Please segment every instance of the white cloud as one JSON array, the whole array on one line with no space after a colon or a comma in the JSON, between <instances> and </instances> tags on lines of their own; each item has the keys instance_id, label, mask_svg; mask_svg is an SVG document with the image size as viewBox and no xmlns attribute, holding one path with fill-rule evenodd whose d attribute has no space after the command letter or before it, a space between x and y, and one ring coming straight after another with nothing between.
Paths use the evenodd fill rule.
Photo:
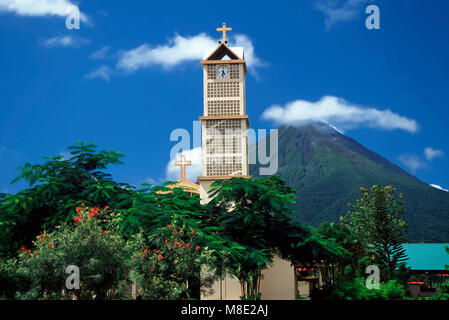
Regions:
<instances>
[{"instance_id":1,"label":"white cloud","mask_svg":"<svg viewBox=\"0 0 449 320\"><path fill-rule=\"evenodd\" d=\"M65 35L66 36L61 35L57 36L47 39L43 42L45 46L50 47L80 47L80 46L88 44L91 40L85 38L73 36Z\"/></svg>"},{"instance_id":2,"label":"white cloud","mask_svg":"<svg viewBox=\"0 0 449 320\"><path fill-rule=\"evenodd\" d=\"M107 66L103 65L101 66L89 73L85 75L86 78L91 79L97 78L101 78L108 82L110 81L111 76L115 71L111 68Z\"/></svg>"},{"instance_id":3,"label":"white cloud","mask_svg":"<svg viewBox=\"0 0 449 320\"><path fill-rule=\"evenodd\" d=\"M0 0L0 12L7 12L14 13L21 16L52 16L67 17L71 11L71 9L74 5L73 1L67 0ZM80 11L80 19L85 22L88 22L87 16Z\"/></svg>"},{"instance_id":4,"label":"white cloud","mask_svg":"<svg viewBox=\"0 0 449 320\"><path fill-rule=\"evenodd\" d=\"M110 47L108 46L103 46L102 48L92 53L89 57L89 59L96 60L101 60L107 58L107 55L109 51Z\"/></svg>"},{"instance_id":5,"label":"white cloud","mask_svg":"<svg viewBox=\"0 0 449 320\"><path fill-rule=\"evenodd\" d=\"M443 151L441 150L433 149L432 147L428 147L424 149L424 154L427 160L431 161L436 158L441 157L444 155Z\"/></svg>"},{"instance_id":6,"label":"white cloud","mask_svg":"<svg viewBox=\"0 0 449 320\"><path fill-rule=\"evenodd\" d=\"M340 22L349 21L357 18L358 16L363 17L364 11L362 8L363 3L367 2L367 0L320 0L315 2L315 6L319 11L323 12L325 16L325 20L326 28L328 29L336 23Z\"/></svg>"},{"instance_id":7,"label":"white cloud","mask_svg":"<svg viewBox=\"0 0 449 320\"><path fill-rule=\"evenodd\" d=\"M187 61L202 60L205 49L218 46L217 41L204 33L201 33L195 36L185 37L180 35L176 35L165 44L156 46L152 46L148 44L144 44L134 49L122 53L116 67L121 70L127 72L133 72L139 69L147 68L155 65L159 65L168 69ZM253 44L248 37L242 34L238 34L230 39L229 46L243 46L245 49L245 57L249 69L253 69L258 66L262 65L261 60L255 56Z\"/></svg>"},{"instance_id":8,"label":"white cloud","mask_svg":"<svg viewBox=\"0 0 449 320\"><path fill-rule=\"evenodd\" d=\"M390 130L399 129L415 133L418 129L418 124L415 120L404 117L387 109L383 110L359 106L348 102L341 98L330 96L325 96L316 102L312 102L304 100L297 100L288 103L283 107L279 105L272 105L261 114L264 119L269 119L281 124L287 124L296 125L307 122L316 121L322 121L337 126L343 130L359 127L369 127Z\"/></svg>"},{"instance_id":9,"label":"white cloud","mask_svg":"<svg viewBox=\"0 0 449 320\"><path fill-rule=\"evenodd\" d=\"M398 157L400 162L408 168L413 174L418 170L426 167L426 165L423 160L419 157L415 155L401 155Z\"/></svg>"},{"instance_id":10,"label":"white cloud","mask_svg":"<svg viewBox=\"0 0 449 320\"><path fill-rule=\"evenodd\" d=\"M429 185L440 190L444 191L449 192L449 190L443 188L439 185L433 184L431 184Z\"/></svg>"},{"instance_id":11,"label":"white cloud","mask_svg":"<svg viewBox=\"0 0 449 320\"><path fill-rule=\"evenodd\" d=\"M187 167L186 168L186 176L187 180L194 182L197 180L197 177L202 175L202 153L201 146L193 149L185 151L180 154L177 154L175 159L169 161L166 168L166 176L168 181L177 181L180 177L180 167L173 165L179 158L181 154L186 155L185 156L186 160L190 160L192 165Z\"/></svg>"}]
</instances>

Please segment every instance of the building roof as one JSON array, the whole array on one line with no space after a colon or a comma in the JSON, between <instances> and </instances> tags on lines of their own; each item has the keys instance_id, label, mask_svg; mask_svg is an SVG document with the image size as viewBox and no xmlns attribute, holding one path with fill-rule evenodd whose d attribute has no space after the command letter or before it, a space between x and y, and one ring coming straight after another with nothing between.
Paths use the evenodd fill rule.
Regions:
<instances>
[{"instance_id":1,"label":"building roof","mask_svg":"<svg viewBox=\"0 0 449 320\"><path fill-rule=\"evenodd\" d=\"M208 48L205 50L204 59L202 60L205 60L209 58L213 53L219 49L225 48L223 49L228 49L231 51L230 54L234 54L238 59L244 59L244 48L242 47L229 47L224 44L220 44L217 48Z\"/></svg>"},{"instance_id":2,"label":"building roof","mask_svg":"<svg viewBox=\"0 0 449 320\"><path fill-rule=\"evenodd\" d=\"M403 244L403 248L405 249L406 253L409 258L406 262L407 266L411 268L411 270L438 271L446 270L444 266L449 265L449 255L444 248L449 247L449 243L425 243L423 244Z\"/></svg>"}]
</instances>

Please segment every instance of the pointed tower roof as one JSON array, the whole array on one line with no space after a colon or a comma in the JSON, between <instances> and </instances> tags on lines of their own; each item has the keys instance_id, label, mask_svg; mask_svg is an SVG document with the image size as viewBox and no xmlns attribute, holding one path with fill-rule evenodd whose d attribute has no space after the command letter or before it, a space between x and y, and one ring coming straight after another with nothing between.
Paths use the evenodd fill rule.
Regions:
<instances>
[{"instance_id":1,"label":"pointed tower roof","mask_svg":"<svg viewBox=\"0 0 449 320\"><path fill-rule=\"evenodd\" d=\"M225 44L224 43L220 43L218 47L214 49L215 48L207 48L205 52L205 56L204 60L221 60L225 57L227 56L229 58L226 60L244 60L244 48L242 47L229 47Z\"/></svg>"}]
</instances>

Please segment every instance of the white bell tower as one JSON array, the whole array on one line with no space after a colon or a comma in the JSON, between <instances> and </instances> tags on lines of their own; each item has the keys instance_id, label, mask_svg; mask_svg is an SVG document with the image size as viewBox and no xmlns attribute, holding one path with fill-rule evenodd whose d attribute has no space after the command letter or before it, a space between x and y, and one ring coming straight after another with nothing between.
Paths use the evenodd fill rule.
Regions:
<instances>
[{"instance_id":1,"label":"white bell tower","mask_svg":"<svg viewBox=\"0 0 449 320\"><path fill-rule=\"evenodd\" d=\"M223 32L223 39L215 49L208 49L205 58L201 63L203 70L204 105L203 116L199 117L202 124L202 176L199 177L201 202L206 204L209 200L208 193L210 186L214 181L234 177L249 177L247 130L250 126L248 117L246 113L245 96L245 76L247 72L246 63L244 59L244 51L242 47L227 47L226 31L232 31L223 22L223 27L216 30Z\"/></svg>"}]
</instances>

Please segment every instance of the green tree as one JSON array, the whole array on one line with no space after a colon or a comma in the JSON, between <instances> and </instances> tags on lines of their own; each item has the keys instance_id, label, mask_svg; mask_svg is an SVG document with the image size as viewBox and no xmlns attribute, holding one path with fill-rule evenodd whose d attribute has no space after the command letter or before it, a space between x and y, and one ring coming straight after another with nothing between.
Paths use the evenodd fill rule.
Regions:
<instances>
[{"instance_id":1,"label":"green tree","mask_svg":"<svg viewBox=\"0 0 449 320\"><path fill-rule=\"evenodd\" d=\"M31 286L37 293L37 298L46 296L50 297L71 299L72 293L79 299L91 299L102 300L116 297L122 285L126 283L128 276L128 269L125 261L129 258L132 251L127 243L115 228L105 229L105 224L111 220L112 211L95 208L79 207L75 221L58 226L53 232L43 232L34 240L32 249L22 246L18 258L18 267L15 274L22 278L28 278ZM71 291L66 290L65 282L68 276L66 269L70 264L79 268L80 276L80 289Z\"/></svg>"},{"instance_id":2,"label":"green tree","mask_svg":"<svg viewBox=\"0 0 449 320\"><path fill-rule=\"evenodd\" d=\"M76 146L69 147L70 157L65 160L62 156L46 157L47 161L42 164L32 165L28 163L20 169L22 173L13 182L23 179L29 183L30 187L14 195L8 195L0 204L0 256L14 252L22 245L29 246L36 235L43 229L51 231L57 226L71 220L75 213L75 207L83 202L90 206L116 206L117 195L124 193L129 193L132 187L127 184L114 182L110 175L104 172L108 165L121 163L120 159L123 155L113 150L96 152L95 144L78 142Z\"/></svg>"},{"instance_id":3,"label":"green tree","mask_svg":"<svg viewBox=\"0 0 449 320\"><path fill-rule=\"evenodd\" d=\"M346 280L350 278L353 279L354 277L359 275L359 260L363 258L366 254L366 249L362 241L357 233L353 229L346 225L340 223L330 222L324 222L318 227L317 231L326 239L333 239L346 250L347 254L336 256L322 264L321 270L323 275L323 279L329 284L334 285L337 280Z\"/></svg>"},{"instance_id":4,"label":"green tree","mask_svg":"<svg viewBox=\"0 0 449 320\"><path fill-rule=\"evenodd\" d=\"M333 241L327 241L309 227L304 227L295 221L291 213L295 195L294 190L287 186L283 180L277 176L269 176L262 178L234 178L227 180L220 180L212 184L210 194L211 200L209 207L215 218L212 224L218 227L217 231L219 235L243 245L246 251L243 259L228 260L226 267L229 272L239 280L243 299L260 299L260 283L261 271L269 265L276 254L293 262L301 260L309 263L321 256L338 254L342 254L342 248Z\"/></svg>"},{"instance_id":5,"label":"green tree","mask_svg":"<svg viewBox=\"0 0 449 320\"><path fill-rule=\"evenodd\" d=\"M406 240L405 233L407 225L400 216L403 212L401 200L402 200L402 194L397 199L394 194L395 190L392 186L383 187L380 185L374 185L369 191L361 187L362 197L356 204L351 206L353 211L343 218L342 221L356 230L364 240L367 246L375 256L375 261L380 267L382 279L389 280L394 278L399 265L406 260L406 255L402 245Z\"/></svg>"},{"instance_id":6,"label":"green tree","mask_svg":"<svg viewBox=\"0 0 449 320\"><path fill-rule=\"evenodd\" d=\"M142 252L144 247L152 252L156 250L166 251L169 255L158 264L160 268L155 268L154 256L149 255L135 254L140 260L134 260L134 281L142 286L141 297L154 299L200 298L200 290L208 293L213 281L224 274L224 261L231 261L244 259L247 249L241 244L221 236L218 232L218 226L212 223L213 217L206 206L201 205L199 197L191 194L180 188L153 187L148 184L145 189L134 190L128 194L123 194L118 197L122 206L130 206L129 210L121 210L120 216L117 220L123 233L130 238L137 235L139 251ZM193 250L184 251L165 245L165 239L171 244L175 242L198 246L202 249L199 255ZM192 255L183 254L190 252ZM166 226L172 226L171 230ZM156 281L157 285L151 285ZM174 234L168 231L173 230Z\"/></svg>"}]
</instances>

